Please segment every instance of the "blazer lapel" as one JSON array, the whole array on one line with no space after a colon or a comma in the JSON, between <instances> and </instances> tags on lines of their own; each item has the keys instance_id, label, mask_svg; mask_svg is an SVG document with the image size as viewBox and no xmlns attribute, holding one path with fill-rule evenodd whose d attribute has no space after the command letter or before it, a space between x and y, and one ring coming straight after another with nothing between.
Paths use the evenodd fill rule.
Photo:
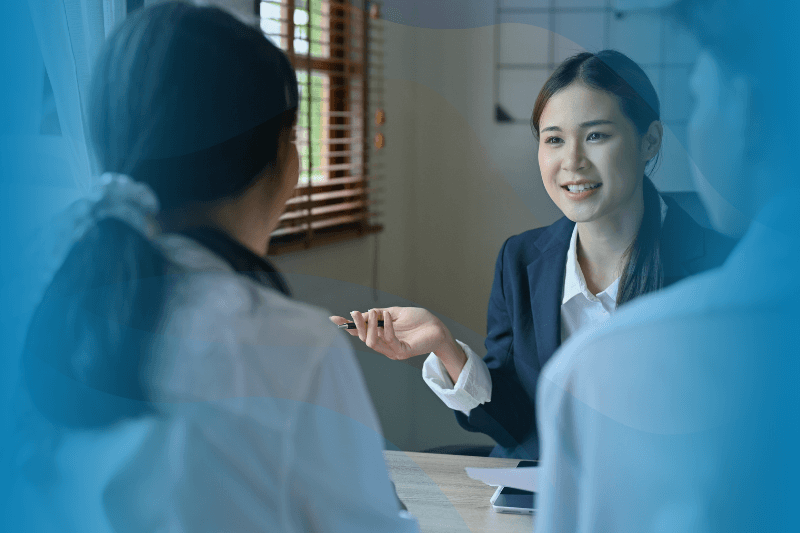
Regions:
<instances>
[{"instance_id":1,"label":"blazer lapel","mask_svg":"<svg viewBox=\"0 0 800 533\"><path fill-rule=\"evenodd\" d=\"M560 311L566 263L566 255L569 248L570 237L575 224L564 217L546 229L534 244L541 252L540 256L528 265L527 269L531 298L531 305L537 352L540 365L544 364L552 355L560 344Z\"/></svg>"}]
</instances>

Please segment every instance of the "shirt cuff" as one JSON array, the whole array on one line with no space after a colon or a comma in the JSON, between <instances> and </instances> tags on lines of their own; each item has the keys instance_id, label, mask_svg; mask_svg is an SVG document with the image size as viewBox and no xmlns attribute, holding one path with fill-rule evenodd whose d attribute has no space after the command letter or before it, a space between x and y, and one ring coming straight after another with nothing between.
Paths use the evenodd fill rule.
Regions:
<instances>
[{"instance_id":1,"label":"shirt cuff","mask_svg":"<svg viewBox=\"0 0 800 533\"><path fill-rule=\"evenodd\" d=\"M491 377L484 361L467 345L457 340L467 356L467 361L459 376L458 381L454 384L443 364L435 354L431 353L426 360L422 368L423 379L435 394L450 408L461 412L468 416L471 410L481 404L489 402L491 398L492 386Z\"/></svg>"}]
</instances>

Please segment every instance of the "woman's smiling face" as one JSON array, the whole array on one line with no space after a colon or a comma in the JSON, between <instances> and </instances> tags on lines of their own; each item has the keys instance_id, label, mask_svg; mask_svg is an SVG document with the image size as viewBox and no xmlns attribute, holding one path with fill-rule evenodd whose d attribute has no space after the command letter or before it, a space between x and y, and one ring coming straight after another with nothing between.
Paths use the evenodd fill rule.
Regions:
<instances>
[{"instance_id":1,"label":"woman's smiling face","mask_svg":"<svg viewBox=\"0 0 800 533\"><path fill-rule=\"evenodd\" d=\"M538 160L545 188L553 201L570 220L577 222L591 222L607 217L623 216L627 213L640 213L643 208L642 179L647 161L657 153L658 147L653 151L652 140L646 134L647 141L637 131L631 120L624 115L615 96L604 91L593 89L580 82L575 82L551 96L540 117Z\"/></svg>"}]
</instances>

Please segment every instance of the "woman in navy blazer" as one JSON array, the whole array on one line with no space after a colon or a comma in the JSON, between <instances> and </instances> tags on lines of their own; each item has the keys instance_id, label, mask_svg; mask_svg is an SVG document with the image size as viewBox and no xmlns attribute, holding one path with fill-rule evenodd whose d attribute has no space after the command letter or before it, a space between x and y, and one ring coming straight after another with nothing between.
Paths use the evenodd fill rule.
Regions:
<instances>
[{"instance_id":1,"label":"woman in navy blazer","mask_svg":"<svg viewBox=\"0 0 800 533\"><path fill-rule=\"evenodd\" d=\"M485 366L473 360L468 347L455 341L445 326L431 312L416 308L387 308L353 313L356 330L350 330L370 347L392 359L401 359L431 351L432 368L441 367L439 379L425 379L446 403L449 388L468 401L447 403L454 407L459 424L467 430L488 433L497 443L493 456L539 459L539 447L534 405L539 372L571 330L561 322L566 311L562 304L569 253L574 254L577 277L594 296L612 287L616 288L615 306L689 276L720 265L732 247L733 241L699 225L670 198L661 198L646 173L658 159L663 131L659 118L659 100L651 83L639 66L618 51L604 51L597 54L583 53L568 59L548 78L537 99L532 118L533 133L539 141L539 164L546 191L566 216L551 225L508 238L499 254L489 303ZM337 325L347 321L341 317L330 317ZM384 318L384 328L378 328L379 317ZM491 381L487 388L475 383Z\"/></svg>"}]
</instances>

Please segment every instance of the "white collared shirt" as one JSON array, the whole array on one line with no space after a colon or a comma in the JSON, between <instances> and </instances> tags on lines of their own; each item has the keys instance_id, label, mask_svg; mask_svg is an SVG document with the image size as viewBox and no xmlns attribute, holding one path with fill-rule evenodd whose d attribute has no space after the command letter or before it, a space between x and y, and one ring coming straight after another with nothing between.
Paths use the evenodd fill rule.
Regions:
<instances>
[{"instance_id":1,"label":"white collared shirt","mask_svg":"<svg viewBox=\"0 0 800 533\"><path fill-rule=\"evenodd\" d=\"M613 281L606 289L595 295L588 289L585 279L577 259L577 241L578 233L576 225L573 231L567 256L564 286L561 307L561 339L562 343L575 332L585 327L597 327L615 311L620 277Z\"/></svg>"},{"instance_id":2,"label":"white collared shirt","mask_svg":"<svg viewBox=\"0 0 800 533\"><path fill-rule=\"evenodd\" d=\"M576 224L572 234L567 255L562 302L560 311L561 319L561 343L578 330L599 328L616 309L616 302L619 284L619 277L601 292L595 295L588 289L577 258L577 248L578 228ZM482 358L464 343L457 341L464 350L468 359L455 385L439 359L433 352L428 356L422 368L423 379L438 397L451 409L460 411L469 416L470 410L491 400L492 383L488 368ZM664 201L660 198L662 225L666 215L667 207Z\"/></svg>"}]
</instances>

